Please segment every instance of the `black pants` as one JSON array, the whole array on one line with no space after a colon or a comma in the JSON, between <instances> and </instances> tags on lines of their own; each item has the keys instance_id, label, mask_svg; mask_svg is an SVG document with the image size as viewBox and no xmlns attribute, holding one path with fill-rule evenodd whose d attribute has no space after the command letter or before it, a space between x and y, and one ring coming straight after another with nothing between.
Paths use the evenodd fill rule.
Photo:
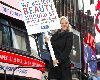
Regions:
<instances>
[{"instance_id":1,"label":"black pants","mask_svg":"<svg viewBox=\"0 0 100 80\"><path fill-rule=\"evenodd\" d=\"M72 80L72 78L70 66L67 65L69 64L65 62L61 62L57 67L54 67L52 66L49 71L48 76L48 80Z\"/></svg>"}]
</instances>

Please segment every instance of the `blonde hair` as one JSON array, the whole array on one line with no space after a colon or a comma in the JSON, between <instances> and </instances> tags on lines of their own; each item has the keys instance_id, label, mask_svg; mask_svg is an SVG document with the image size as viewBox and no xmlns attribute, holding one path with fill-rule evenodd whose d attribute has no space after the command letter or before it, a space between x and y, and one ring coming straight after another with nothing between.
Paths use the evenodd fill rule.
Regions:
<instances>
[{"instance_id":1,"label":"blonde hair","mask_svg":"<svg viewBox=\"0 0 100 80\"><path fill-rule=\"evenodd\" d=\"M64 19L69 23L68 19L67 17L64 16L60 17L60 24L63 19ZM70 23L67 30L70 32L72 32L72 25L71 27Z\"/></svg>"}]
</instances>

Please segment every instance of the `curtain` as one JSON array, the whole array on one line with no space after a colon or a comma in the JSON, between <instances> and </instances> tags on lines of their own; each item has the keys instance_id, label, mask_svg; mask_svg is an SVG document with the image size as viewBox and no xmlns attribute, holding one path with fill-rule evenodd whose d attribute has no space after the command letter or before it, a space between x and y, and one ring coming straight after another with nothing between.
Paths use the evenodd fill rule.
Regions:
<instances>
[{"instance_id":1,"label":"curtain","mask_svg":"<svg viewBox=\"0 0 100 80\"><path fill-rule=\"evenodd\" d=\"M13 47L17 49L20 49L18 43L17 38L13 29L11 27L12 37L13 43Z\"/></svg>"}]
</instances>

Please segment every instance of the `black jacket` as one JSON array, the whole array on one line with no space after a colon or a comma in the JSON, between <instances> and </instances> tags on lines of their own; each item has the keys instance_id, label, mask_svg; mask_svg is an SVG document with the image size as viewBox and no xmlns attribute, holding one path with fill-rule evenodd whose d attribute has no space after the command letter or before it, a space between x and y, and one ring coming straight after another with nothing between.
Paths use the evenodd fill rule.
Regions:
<instances>
[{"instance_id":1,"label":"black jacket","mask_svg":"<svg viewBox=\"0 0 100 80\"><path fill-rule=\"evenodd\" d=\"M58 61L60 62L65 61L63 62L67 61L68 64L70 61L70 57L69 56L72 48L73 42L73 33L71 32L66 31L62 32L60 31L62 30L58 30L55 34L53 34L51 38L51 42L54 52L56 59L60 60Z\"/></svg>"}]
</instances>

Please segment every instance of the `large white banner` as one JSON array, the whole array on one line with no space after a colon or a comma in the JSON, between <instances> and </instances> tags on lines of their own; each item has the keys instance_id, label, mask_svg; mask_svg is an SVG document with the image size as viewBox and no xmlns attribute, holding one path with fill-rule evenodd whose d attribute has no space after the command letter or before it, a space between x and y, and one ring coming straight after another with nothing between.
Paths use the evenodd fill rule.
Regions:
<instances>
[{"instance_id":1,"label":"large white banner","mask_svg":"<svg viewBox=\"0 0 100 80\"><path fill-rule=\"evenodd\" d=\"M29 35L36 33L44 32L47 31L56 29L60 28L60 24L58 16L56 10L56 8L55 8L53 0L21 0L19 3L21 9L24 19L25 24Z\"/></svg>"}]
</instances>

